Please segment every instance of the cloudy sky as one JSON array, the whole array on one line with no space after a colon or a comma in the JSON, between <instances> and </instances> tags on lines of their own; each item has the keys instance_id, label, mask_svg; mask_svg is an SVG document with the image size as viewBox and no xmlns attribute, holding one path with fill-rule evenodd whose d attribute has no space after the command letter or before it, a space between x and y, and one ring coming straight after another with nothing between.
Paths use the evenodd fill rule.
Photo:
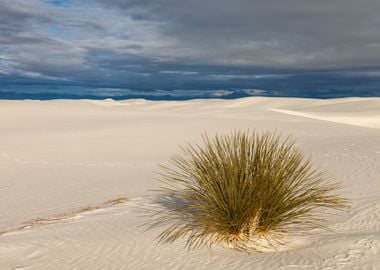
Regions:
<instances>
[{"instance_id":1,"label":"cloudy sky","mask_svg":"<svg viewBox=\"0 0 380 270\"><path fill-rule=\"evenodd\" d=\"M0 92L15 93L52 93L87 94L105 96L132 95L137 93L151 95L206 96L218 96L239 94L323 97L380 95L380 0L234 0L87 0L0 0Z\"/></svg>"}]
</instances>

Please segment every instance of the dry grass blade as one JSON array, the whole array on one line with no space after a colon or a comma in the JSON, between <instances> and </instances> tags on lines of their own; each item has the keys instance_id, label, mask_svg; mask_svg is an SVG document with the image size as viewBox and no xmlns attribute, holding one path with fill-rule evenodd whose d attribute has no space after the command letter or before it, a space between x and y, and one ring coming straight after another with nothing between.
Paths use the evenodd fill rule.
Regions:
<instances>
[{"instance_id":1,"label":"dry grass blade","mask_svg":"<svg viewBox=\"0 0 380 270\"><path fill-rule=\"evenodd\" d=\"M347 201L336 193L337 184L329 182L324 175L313 169L310 163L294 145L287 140L282 140L278 135L270 133L259 134L247 132L236 132L228 136L204 137L204 146L190 144L183 148L184 156L174 156L171 160L171 165L167 167L163 166L160 175L163 186L157 191L159 203L165 208L154 215L155 221L153 226L167 225L159 236L160 241L164 243L187 237L187 247L195 248L205 245L217 244L245 251L251 251L263 246L269 247L279 243L279 235L290 232L295 229L300 230L315 228L324 228L324 208L341 209L347 207Z\"/></svg>"}]
</instances>

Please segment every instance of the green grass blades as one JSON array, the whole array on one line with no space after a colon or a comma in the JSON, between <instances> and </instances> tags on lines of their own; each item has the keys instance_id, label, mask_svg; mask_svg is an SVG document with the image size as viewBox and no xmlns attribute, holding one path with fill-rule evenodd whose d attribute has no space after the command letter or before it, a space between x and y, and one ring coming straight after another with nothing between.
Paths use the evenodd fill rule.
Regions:
<instances>
[{"instance_id":1,"label":"green grass blades","mask_svg":"<svg viewBox=\"0 0 380 270\"><path fill-rule=\"evenodd\" d=\"M166 243L182 238L187 239L186 246L192 248L215 244L248 252L276 246L281 243L281 235L316 228L324 228L323 223L326 217L326 208L341 209L347 207L347 201L336 193L338 185L329 181L323 174L313 169L310 162L288 139L284 140L274 133L261 133L240 131L227 136L204 137L204 146L189 144L182 148L183 154L172 157L168 166L162 166L159 179L162 184L158 191L157 202L163 207L154 214L155 221L152 226L165 226L159 237L160 241Z\"/></svg>"}]
</instances>

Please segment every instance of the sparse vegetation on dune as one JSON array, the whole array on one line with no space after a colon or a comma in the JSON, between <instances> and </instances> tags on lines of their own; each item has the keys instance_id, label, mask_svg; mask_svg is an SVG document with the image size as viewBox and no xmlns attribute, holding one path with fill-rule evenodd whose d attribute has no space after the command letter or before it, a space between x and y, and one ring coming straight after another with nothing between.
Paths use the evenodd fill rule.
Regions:
<instances>
[{"instance_id":1,"label":"sparse vegetation on dune","mask_svg":"<svg viewBox=\"0 0 380 270\"><path fill-rule=\"evenodd\" d=\"M347 206L347 201L336 193L338 185L328 180L324 174L313 169L310 162L294 144L273 133L236 132L226 136L204 137L204 146L189 144L183 148L184 154L172 157L169 166L163 166L160 174L161 188L157 190L159 203L165 208L161 211L154 214L155 222L152 226L166 226L159 236L160 241L166 243L182 238L187 238L187 248L195 248L205 245L217 244L245 251L257 250L265 246L281 242L279 235L314 228L324 228L323 223L326 217L325 208L342 209Z\"/></svg>"}]
</instances>

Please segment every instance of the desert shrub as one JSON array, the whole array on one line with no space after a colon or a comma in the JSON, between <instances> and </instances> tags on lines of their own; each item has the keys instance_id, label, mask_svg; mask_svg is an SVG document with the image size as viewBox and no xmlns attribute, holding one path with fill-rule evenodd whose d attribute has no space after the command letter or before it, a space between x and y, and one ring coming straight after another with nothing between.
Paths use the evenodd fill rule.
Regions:
<instances>
[{"instance_id":1,"label":"desert shrub","mask_svg":"<svg viewBox=\"0 0 380 270\"><path fill-rule=\"evenodd\" d=\"M313 228L324 228L323 223L326 217L326 208L341 209L346 206L346 200L336 193L338 185L332 182L323 174L312 168L311 163L294 144L274 133L236 132L226 136L204 137L204 146L189 144L182 148L184 154L171 157L169 166L162 166L159 179L162 184L158 192L158 199L163 209L155 214L155 222L152 226L165 225L164 229L159 236L160 242L171 242L180 238L187 238L186 245L190 248L215 244L246 251L256 250L265 246L281 243L281 235Z\"/></svg>"}]
</instances>

